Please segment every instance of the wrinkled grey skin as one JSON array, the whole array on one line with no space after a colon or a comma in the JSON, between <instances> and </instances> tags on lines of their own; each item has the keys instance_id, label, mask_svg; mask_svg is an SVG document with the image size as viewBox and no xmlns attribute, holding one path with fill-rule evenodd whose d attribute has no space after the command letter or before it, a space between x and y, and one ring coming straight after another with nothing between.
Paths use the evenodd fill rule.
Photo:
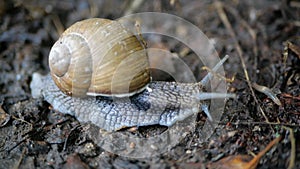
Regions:
<instances>
[{"instance_id":1,"label":"wrinkled grey skin","mask_svg":"<svg viewBox=\"0 0 300 169\"><path fill-rule=\"evenodd\" d=\"M198 97L196 95L203 91L203 86L199 83L188 83L166 82L150 82L147 88L143 92L128 98L89 97L83 98L76 98L66 95L60 91L53 81L50 75L43 76L34 72L32 81L30 85L33 97L37 98L41 97L51 104L55 110L65 114L69 114L76 117L81 122L90 122L107 131L112 131L120 129L124 127L138 126L142 126L158 124L166 126L170 126L179 120L182 120L195 113L199 112L202 107Z\"/></svg>"}]
</instances>

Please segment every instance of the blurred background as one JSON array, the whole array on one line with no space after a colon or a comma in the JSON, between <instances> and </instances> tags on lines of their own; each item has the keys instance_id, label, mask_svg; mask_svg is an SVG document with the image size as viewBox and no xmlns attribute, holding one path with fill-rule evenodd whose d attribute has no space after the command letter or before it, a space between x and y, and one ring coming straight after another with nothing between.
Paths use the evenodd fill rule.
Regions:
<instances>
[{"instance_id":1,"label":"blurred background","mask_svg":"<svg viewBox=\"0 0 300 169\"><path fill-rule=\"evenodd\" d=\"M295 46L299 46L300 24L300 3L295 0L269 1L254 0L250 1L238 0L228 0L220 2L225 13L220 12L215 0L203 0L199 1L185 0L146 1L140 0L109 0L0 0L0 134L0 168L11 168L15 166L22 168L66 168L76 165L82 168L182 168L186 165L193 166L200 168L209 162L216 161L223 156L251 152L258 153L272 138L275 134L286 133L284 129L271 127L267 125L226 125L242 120L264 122L264 118L257 109L246 82L237 46L238 43L251 81L269 87L282 94L280 98L283 103L283 107L279 107L262 94L257 92L258 98L270 121L280 122L288 124L299 124L299 102L298 98L300 93L299 56L295 50L290 50L287 58L283 59L283 53L287 41L292 42ZM196 131L183 140L179 145L166 154L150 159L137 160L117 156L101 149L84 133L82 128L75 128L78 124L74 118L57 113L50 109L48 104L31 98L29 86L33 72L39 72L45 74L49 71L47 59L51 47L65 29L77 21L93 17L116 19L125 15L140 12L152 12L150 11L174 14L194 24L201 29L210 40L214 42L217 52L221 57L228 53L231 57L224 65L227 78L236 77L227 90L239 94L239 101L230 101L225 112L221 125L209 143L199 143L199 135ZM147 43L151 47L167 50L184 60L194 73L198 81L207 73L202 69L202 64L188 47L169 37L159 36L145 36ZM286 142L273 151L261 161L258 168L286 168L289 162L291 151L287 133L286 136ZM173 79L166 74L158 72L157 78L163 76L163 80ZM229 30L221 17L225 14L231 27ZM142 130L141 135L146 136L154 130L146 131ZM225 135L230 131L235 131L235 136ZM299 153L295 164L299 167ZM169 64L171 68L178 72L173 64ZM177 29L183 32L182 28L179 24ZM295 134L299 139L299 129ZM199 116L200 124L203 117Z\"/></svg>"}]
</instances>

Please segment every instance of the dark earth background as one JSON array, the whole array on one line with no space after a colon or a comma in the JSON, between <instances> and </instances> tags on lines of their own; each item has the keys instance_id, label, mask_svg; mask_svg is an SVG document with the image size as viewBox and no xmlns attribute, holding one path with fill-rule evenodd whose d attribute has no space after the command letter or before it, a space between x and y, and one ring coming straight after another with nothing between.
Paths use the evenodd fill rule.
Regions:
<instances>
[{"instance_id":1,"label":"dark earth background","mask_svg":"<svg viewBox=\"0 0 300 169\"><path fill-rule=\"evenodd\" d=\"M135 7L133 3L138 1L55 0L50 1L42 0L13 1L1 0L0 5L0 141L0 168L176 168L203 168L226 156L244 154L258 154L271 141L278 135L282 135L282 140L261 158L257 168L288 168L291 159L295 157L294 168L300 168L300 60L299 51L289 49L286 60L282 59L287 40L300 48L300 3L296 1L264 1L256 0L250 1L228 0L223 2L223 8L236 36L232 36L217 11L215 1L179 1L175 0L165 1L143 1ZM49 71L47 59L51 47L65 28L77 21L93 17L116 19L127 14L147 11L163 12L176 15L185 19L199 27L209 38L214 39L216 48L220 56L227 54L231 56L224 66L227 78L236 77L227 90L237 94L237 99L228 101L222 117L221 122L215 132L207 142L200 142L198 129L194 130L175 147L169 151L159 156L146 159L133 159L116 155L103 150L89 136L89 131L85 131L85 124L81 124L72 117L52 110L50 105L42 100L32 99L29 86L33 72L39 72L45 74ZM205 71L201 71L201 64L193 60L193 52L175 40L160 37L154 39L146 38L148 44L154 47L170 50L183 58L194 72L199 81L205 75ZM247 83L235 41L239 43L249 76L250 81L268 87L276 94L282 105L278 106L266 95L256 90L253 91L258 100L257 104ZM140 128L136 131L123 130L118 132L128 132L142 137L146 137L164 129L164 127L152 126ZM199 123L205 120L204 114L199 113ZM292 147L291 138L293 132L296 147ZM265 117L257 106L260 106L265 113Z\"/></svg>"}]
</instances>

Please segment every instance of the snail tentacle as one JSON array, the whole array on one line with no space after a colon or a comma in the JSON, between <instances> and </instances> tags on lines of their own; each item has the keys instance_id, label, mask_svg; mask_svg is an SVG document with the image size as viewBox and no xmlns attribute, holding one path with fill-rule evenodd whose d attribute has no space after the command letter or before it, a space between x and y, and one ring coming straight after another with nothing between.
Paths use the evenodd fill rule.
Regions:
<instances>
[{"instance_id":1,"label":"snail tentacle","mask_svg":"<svg viewBox=\"0 0 300 169\"><path fill-rule=\"evenodd\" d=\"M212 72L214 72L216 72L224 63L229 57L229 55L225 55L214 67L212 70L213 71L208 73L200 82L201 84L205 86L209 84L208 83L210 79L213 75Z\"/></svg>"}]
</instances>

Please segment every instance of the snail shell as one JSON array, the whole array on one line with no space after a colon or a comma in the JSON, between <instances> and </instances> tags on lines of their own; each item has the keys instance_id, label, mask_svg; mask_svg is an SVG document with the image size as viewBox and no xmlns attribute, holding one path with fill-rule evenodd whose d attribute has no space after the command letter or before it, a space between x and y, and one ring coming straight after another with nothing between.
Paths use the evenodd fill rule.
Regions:
<instances>
[{"instance_id":1,"label":"snail shell","mask_svg":"<svg viewBox=\"0 0 300 169\"><path fill-rule=\"evenodd\" d=\"M130 96L143 90L150 81L149 62L144 46L133 33L128 30L119 22L106 19L94 18L77 22L66 30L52 48L49 55L49 65L52 77L56 85L66 94L74 96L83 97L87 95L116 96Z\"/></svg>"}]
</instances>

